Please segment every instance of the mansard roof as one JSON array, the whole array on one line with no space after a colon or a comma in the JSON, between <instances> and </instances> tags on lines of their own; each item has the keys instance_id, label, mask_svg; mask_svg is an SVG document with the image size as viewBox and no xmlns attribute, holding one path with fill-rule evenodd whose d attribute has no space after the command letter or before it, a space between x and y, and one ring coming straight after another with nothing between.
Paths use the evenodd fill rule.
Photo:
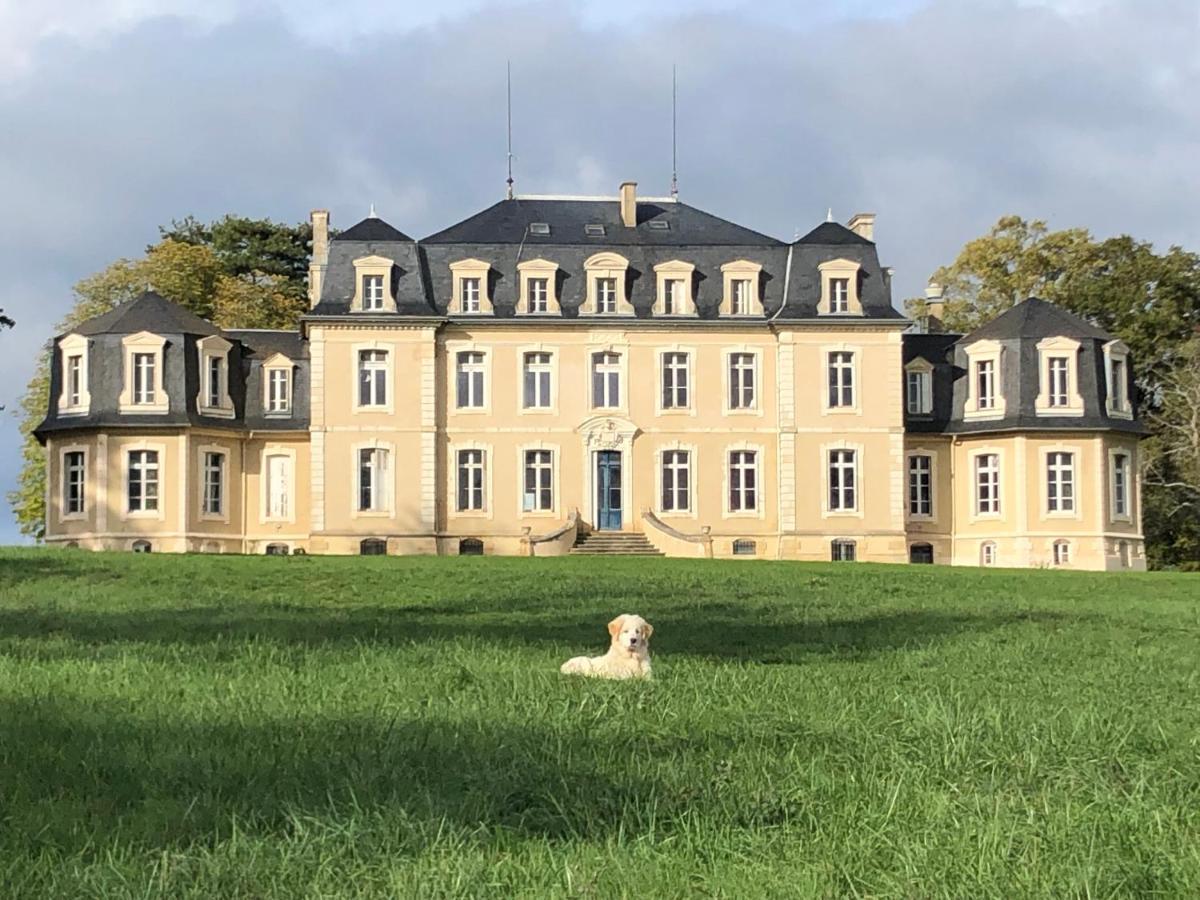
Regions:
<instances>
[{"instance_id":1,"label":"mansard roof","mask_svg":"<svg viewBox=\"0 0 1200 900\"><path fill-rule=\"evenodd\" d=\"M332 241L384 242L388 241L411 242L411 238L388 223L376 216L372 215L333 237Z\"/></svg>"},{"instance_id":2,"label":"mansard roof","mask_svg":"<svg viewBox=\"0 0 1200 900\"><path fill-rule=\"evenodd\" d=\"M216 326L152 291L147 291L137 298L120 304L108 312L87 320L70 332L88 336L104 334L136 334L144 331L159 334L181 334L205 336L219 334L220 330Z\"/></svg>"},{"instance_id":3,"label":"mansard roof","mask_svg":"<svg viewBox=\"0 0 1200 900\"><path fill-rule=\"evenodd\" d=\"M1078 316L1058 306L1036 297L1030 297L963 337L961 343L969 344L979 340L997 340L1040 339L1059 336L1082 340L1113 340L1112 336Z\"/></svg>"},{"instance_id":4,"label":"mansard roof","mask_svg":"<svg viewBox=\"0 0 1200 900\"><path fill-rule=\"evenodd\" d=\"M860 235L849 228L837 222L828 221L822 223L802 237L796 240L796 244L814 244L830 246L845 245L864 245L873 246L874 242Z\"/></svg>"}]
</instances>

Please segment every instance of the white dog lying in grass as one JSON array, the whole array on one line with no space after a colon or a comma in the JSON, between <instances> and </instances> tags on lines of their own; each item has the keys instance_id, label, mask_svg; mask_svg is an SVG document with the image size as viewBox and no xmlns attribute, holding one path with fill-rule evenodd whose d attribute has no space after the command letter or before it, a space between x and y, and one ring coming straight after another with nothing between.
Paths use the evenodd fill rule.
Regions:
<instances>
[{"instance_id":1,"label":"white dog lying in grass","mask_svg":"<svg viewBox=\"0 0 1200 900\"><path fill-rule=\"evenodd\" d=\"M651 678L651 671L648 644L653 631L652 626L639 615L621 614L607 625L611 638L611 644L607 654L597 657L578 657L570 659L561 666L562 673L614 679Z\"/></svg>"}]
</instances>

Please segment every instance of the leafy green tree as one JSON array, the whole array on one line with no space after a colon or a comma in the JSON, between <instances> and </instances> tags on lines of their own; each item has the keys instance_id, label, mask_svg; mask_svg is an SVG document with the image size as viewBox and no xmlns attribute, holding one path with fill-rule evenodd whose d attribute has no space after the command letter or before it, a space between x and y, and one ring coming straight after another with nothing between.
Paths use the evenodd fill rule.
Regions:
<instances>
[{"instance_id":1,"label":"leafy green tree","mask_svg":"<svg viewBox=\"0 0 1200 900\"><path fill-rule=\"evenodd\" d=\"M3 313L5 311L0 307L0 329L9 328L13 328L15 325L15 321Z\"/></svg>"},{"instance_id":2,"label":"leafy green tree","mask_svg":"<svg viewBox=\"0 0 1200 900\"><path fill-rule=\"evenodd\" d=\"M189 217L164 231L165 239L149 248L141 259L121 259L75 285L73 308L56 327L56 334L67 333L82 322L152 290L225 328L293 328L307 306L306 295L308 226L277 225L229 216L208 227ZM39 538L45 533L45 455L32 433L45 415L49 405L50 355L43 355L21 401L23 462L16 489L8 495L22 533ZM304 251L304 266L298 265L297 247Z\"/></svg>"}]
</instances>

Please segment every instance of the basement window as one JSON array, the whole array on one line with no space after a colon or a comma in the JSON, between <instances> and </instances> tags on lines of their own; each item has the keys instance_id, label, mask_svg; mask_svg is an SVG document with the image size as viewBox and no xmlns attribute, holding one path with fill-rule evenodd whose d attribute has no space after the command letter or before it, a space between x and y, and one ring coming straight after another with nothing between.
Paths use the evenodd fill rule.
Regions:
<instances>
[{"instance_id":1,"label":"basement window","mask_svg":"<svg viewBox=\"0 0 1200 900\"><path fill-rule=\"evenodd\" d=\"M265 549L265 555L274 556L286 556L289 552L289 547L287 544L277 543L269 543Z\"/></svg>"},{"instance_id":2,"label":"basement window","mask_svg":"<svg viewBox=\"0 0 1200 900\"><path fill-rule=\"evenodd\" d=\"M529 230L530 234L545 235L550 235L550 227L548 223L540 222L530 223Z\"/></svg>"},{"instance_id":3,"label":"basement window","mask_svg":"<svg viewBox=\"0 0 1200 900\"><path fill-rule=\"evenodd\" d=\"M854 541L850 540L834 540L831 544L831 555L832 561L839 562L839 561L852 562L856 560L856 545Z\"/></svg>"},{"instance_id":4,"label":"basement window","mask_svg":"<svg viewBox=\"0 0 1200 900\"><path fill-rule=\"evenodd\" d=\"M480 556L484 555L484 548L483 543L480 539L474 538L465 538L460 541L459 546L459 555L464 556Z\"/></svg>"},{"instance_id":5,"label":"basement window","mask_svg":"<svg viewBox=\"0 0 1200 900\"><path fill-rule=\"evenodd\" d=\"M360 541L360 555L366 556L383 555L387 555L387 544L385 540L376 538L368 538Z\"/></svg>"},{"instance_id":6,"label":"basement window","mask_svg":"<svg viewBox=\"0 0 1200 900\"><path fill-rule=\"evenodd\" d=\"M747 539L738 539L733 541L732 548L733 555L756 555L756 541Z\"/></svg>"},{"instance_id":7,"label":"basement window","mask_svg":"<svg viewBox=\"0 0 1200 900\"><path fill-rule=\"evenodd\" d=\"M605 236L605 226L602 224L585 224L585 234L589 236Z\"/></svg>"}]
</instances>

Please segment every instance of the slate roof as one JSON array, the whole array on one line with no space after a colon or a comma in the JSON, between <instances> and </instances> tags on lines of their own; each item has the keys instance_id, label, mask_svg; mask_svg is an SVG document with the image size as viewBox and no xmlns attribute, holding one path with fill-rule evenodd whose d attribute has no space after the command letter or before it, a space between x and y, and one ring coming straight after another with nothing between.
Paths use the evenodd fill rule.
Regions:
<instances>
[{"instance_id":1,"label":"slate roof","mask_svg":"<svg viewBox=\"0 0 1200 900\"><path fill-rule=\"evenodd\" d=\"M370 216L331 238L331 242L344 241L372 242L385 241L412 241L410 237L376 216Z\"/></svg>"},{"instance_id":2,"label":"slate roof","mask_svg":"<svg viewBox=\"0 0 1200 900\"><path fill-rule=\"evenodd\" d=\"M207 336L221 333L216 326L154 292L148 291L137 298L119 305L108 312L83 322L70 333L88 336L103 334L135 334L144 331L165 334L185 334Z\"/></svg>"},{"instance_id":3,"label":"slate roof","mask_svg":"<svg viewBox=\"0 0 1200 900\"><path fill-rule=\"evenodd\" d=\"M1112 336L1078 316L1060 307L1036 297L1030 297L969 334L963 340L964 344L986 339L999 341L1029 338L1041 339L1046 337L1061 336L1078 339L1112 340Z\"/></svg>"},{"instance_id":4,"label":"slate roof","mask_svg":"<svg viewBox=\"0 0 1200 900\"><path fill-rule=\"evenodd\" d=\"M828 246L863 244L873 246L874 242L863 237L842 224L834 222L824 222L796 241L797 244L816 244Z\"/></svg>"}]
</instances>

